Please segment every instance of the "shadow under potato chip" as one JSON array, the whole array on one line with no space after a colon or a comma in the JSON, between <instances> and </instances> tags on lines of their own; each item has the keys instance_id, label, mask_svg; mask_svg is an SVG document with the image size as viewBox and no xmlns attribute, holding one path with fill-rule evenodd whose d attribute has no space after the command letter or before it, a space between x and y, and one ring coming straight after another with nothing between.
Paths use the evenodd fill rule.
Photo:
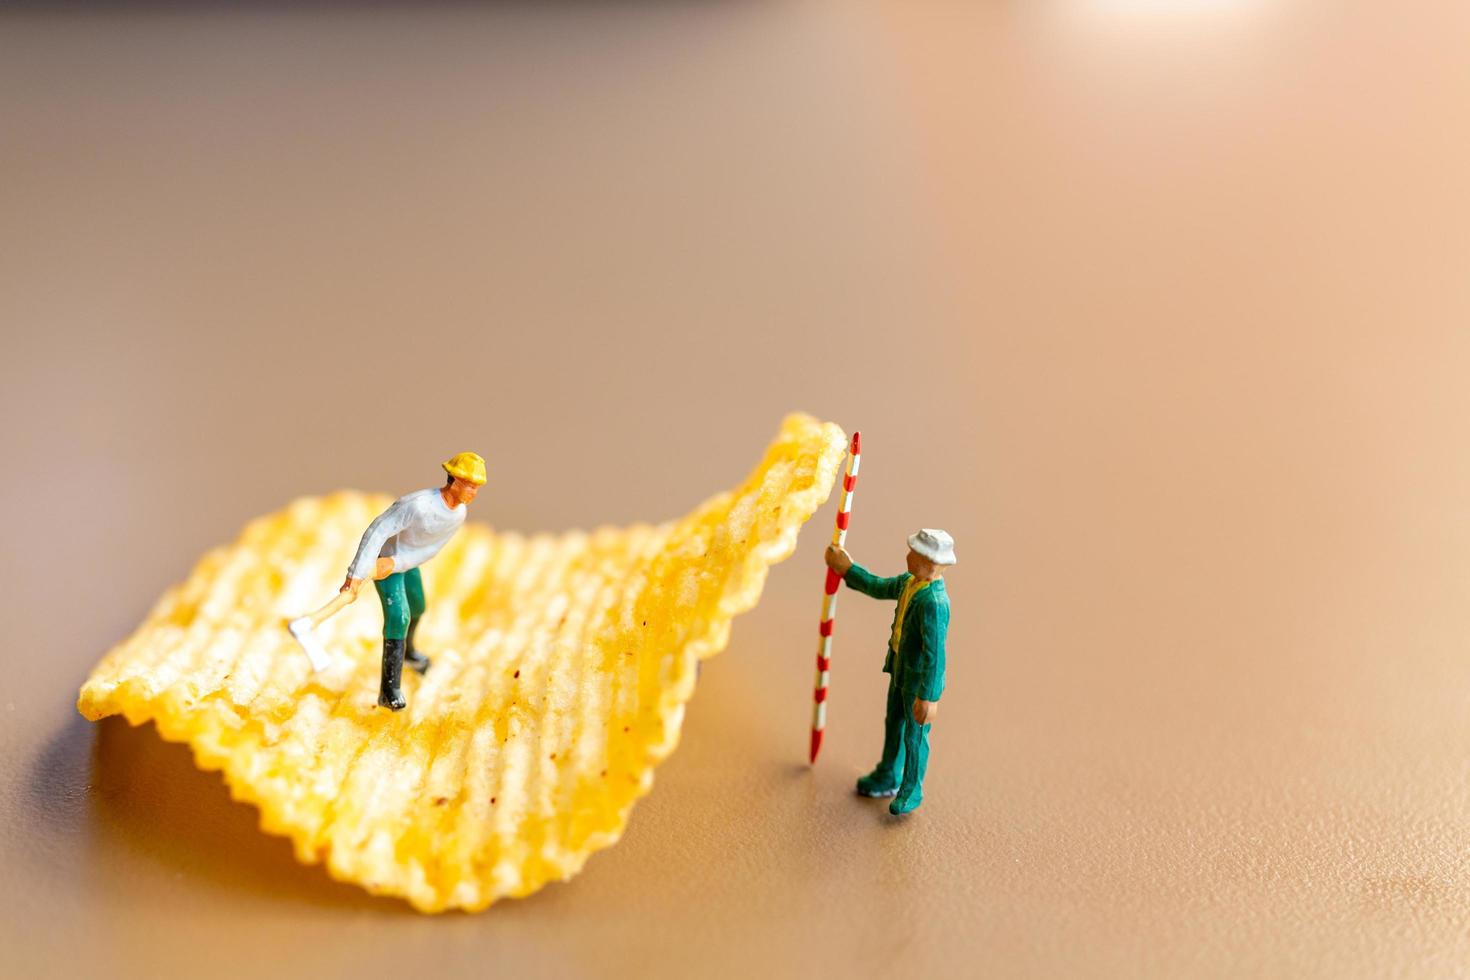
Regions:
<instances>
[{"instance_id":1,"label":"shadow under potato chip","mask_svg":"<svg viewBox=\"0 0 1470 980\"><path fill-rule=\"evenodd\" d=\"M289 840L259 832L259 811L253 806L232 800L219 774L196 769L187 745L164 741L147 725L132 727L119 717L103 720L98 726L91 767L91 833L98 846L122 845L147 855L197 881L236 891L247 891L275 901L284 899L313 905L375 910L410 916L410 909L402 903L372 896L355 887L332 880L319 866L304 866L294 861Z\"/></svg>"}]
</instances>

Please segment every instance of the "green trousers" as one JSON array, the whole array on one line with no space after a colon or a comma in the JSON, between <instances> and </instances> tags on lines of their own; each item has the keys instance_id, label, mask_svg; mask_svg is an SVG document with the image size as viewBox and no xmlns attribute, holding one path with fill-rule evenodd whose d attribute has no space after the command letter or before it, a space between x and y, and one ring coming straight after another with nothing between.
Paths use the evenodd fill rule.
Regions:
<instances>
[{"instance_id":1,"label":"green trousers","mask_svg":"<svg viewBox=\"0 0 1470 980\"><path fill-rule=\"evenodd\" d=\"M383 634L385 639L402 640L426 609L420 569L414 568L406 572L392 574L374 583L382 605L384 625Z\"/></svg>"},{"instance_id":2,"label":"green trousers","mask_svg":"<svg viewBox=\"0 0 1470 980\"><path fill-rule=\"evenodd\" d=\"M913 717L914 692L902 692L891 674L890 677L882 757L877 768L880 773L890 774L893 780L899 783L898 797L902 800L914 795L922 799L922 782L927 767L930 724L918 725Z\"/></svg>"}]
</instances>

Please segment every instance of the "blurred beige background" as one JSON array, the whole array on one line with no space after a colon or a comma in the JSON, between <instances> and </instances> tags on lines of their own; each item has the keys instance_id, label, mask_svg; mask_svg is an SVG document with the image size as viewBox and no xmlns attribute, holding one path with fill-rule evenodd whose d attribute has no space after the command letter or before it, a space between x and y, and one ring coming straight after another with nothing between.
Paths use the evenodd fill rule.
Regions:
<instances>
[{"instance_id":1,"label":"blurred beige background","mask_svg":"<svg viewBox=\"0 0 1470 980\"><path fill-rule=\"evenodd\" d=\"M7 975L256 976L812 976L1445 977L1470 970L1470 385L1470 6L1446 3L1100 0L962 3L726 2L503 5L23 6L0 15L0 502L5 513L0 705L0 940ZM473 516L505 528L542 529L671 517L739 479L793 407L863 429L866 458L850 543L859 560L893 570L912 526L943 525L958 538L950 667L924 809L901 824L848 790L879 748L886 606L844 602L827 747L814 772L802 765L828 504L702 678L681 742L618 844L572 881L474 916L422 917L305 869L181 749L119 722L88 726L71 706L88 668L203 551L294 496L346 486L403 492L431 482L444 455L470 446L489 456L493 477Z\"/></svg>"}]
</instances>

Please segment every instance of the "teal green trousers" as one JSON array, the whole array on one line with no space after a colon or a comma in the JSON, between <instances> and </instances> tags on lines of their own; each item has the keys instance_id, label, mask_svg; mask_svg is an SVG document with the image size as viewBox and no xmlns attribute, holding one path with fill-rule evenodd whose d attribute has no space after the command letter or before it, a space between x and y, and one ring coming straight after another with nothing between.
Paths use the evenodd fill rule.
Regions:
<instances>
[{"instance_id":1,"label":"teal green trousers","mask_svg":"<svg viewBox=\"0 0 1470 980\"><path fill-rule=\"evenodd\" d=\"M384 626L383 633L385 639L402 640L407 636L410 628L425 611L425 600L420 569L414 568L406 572L392 574L374 583L382 605Z\"/></svg>"},{"instance_id":2,"label":"teal green trousers","mask_svg":"<svg viewBox=\"0 0 1470 980\"><path fill-rule=\"evenodd\" d=\"M889 774L893 782L899 784L898 798L905 799L911 796L922 798L922 782L927 767L930 725L918 725L913 718L913 703L917 695L901 691L891 674L890 676L882 757L877 768L880 774Z\"/></svg>"}]
</instances>

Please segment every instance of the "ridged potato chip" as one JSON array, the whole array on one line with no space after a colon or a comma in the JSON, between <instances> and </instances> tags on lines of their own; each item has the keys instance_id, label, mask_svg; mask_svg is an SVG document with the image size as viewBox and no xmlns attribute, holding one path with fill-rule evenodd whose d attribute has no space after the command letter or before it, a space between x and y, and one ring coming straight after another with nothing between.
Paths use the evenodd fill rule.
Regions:
<instances>
[{"instance_id":1,"label":"ridged potato chip","mask_svg":"<svg viewBox=\"0 0 1470 980\"><path fill-rule=\"evenodd\" d=\"M738 489L716 496L677 523L525 537L469 523L423 571L429 603L417 637L434 662L426 677L404 672L409 708L396 714L377 707L382 615L371 592L319 629L332 662L315 674L283 625L285 617L313 608L335 591L363 529L391 500L348 491L302 500L249 524L236 544L207 553L185 582L165 594L135 634L104 657L82 688L77 708L90 720L122 713L133 725L152 720L163 738L189 743L200 768L221 770L235 798L258 805L263 829L290 837L299 861L324 861L331 875L379 894L400 895L420 910L481 909L503 896L523 896L578 871L592 852L619 839L634 801L651 787L653 766L674 749L699 660L717 654L728 642L731 618L757 603L769 565L791 554L799 527L828 497L846 445L840 428L805 416L789 416L760 464Z\"/></svg>"}]
</instances>

